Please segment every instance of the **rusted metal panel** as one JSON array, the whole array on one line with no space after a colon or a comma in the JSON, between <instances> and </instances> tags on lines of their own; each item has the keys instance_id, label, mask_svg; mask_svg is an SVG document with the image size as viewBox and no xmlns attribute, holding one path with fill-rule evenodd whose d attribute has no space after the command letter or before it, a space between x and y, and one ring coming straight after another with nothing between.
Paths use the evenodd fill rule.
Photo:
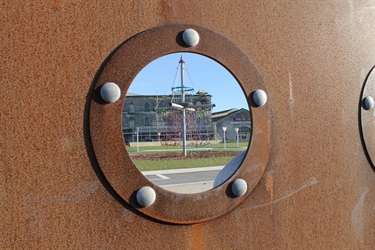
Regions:
<instances>
[{"instance_id":1,"label":"rusted metal panel","mask_svg":"<svg viewBox=\"0 0 375 250\"><path fill-rule=\"evenodd\" d=\"M186 51L203 54L212 58L223 64L239 81L250 101L252 93L258 89L266 89L262 79L251 61L233 44L223 37L211 31L197 26L185 25L165 25L140 33L127 41L111 55L96 79L93 90L90 111L90 136L98 165L111 185L122 198L143 213L160 220L173 223L196 223L217 217L232 209L249 195L258 182L265 170L269 159L269 151L271 139L270 132L271 121L269 104L259 107L252 105L253 128L254 132L250 148L241 168L223 185L213 190L193 195L178 194L161 189L145 178L135 166L126 150L121 132L121 122L122 106L126 92L137 73L150 62L157 58L173 52ZM114 103L104 103L98 94L104 83L112 81L119 85L122 90L122 98ZM156 203L149 207L140 208L134 198L136 191L144 186L152 186L156 191ZM249 188L246 196L235 198L230 194L231 183L237 178L241 178L247 181ZM196 47L189 47L184 44L181 37L182 32L189 28L194 28L202 39Z\"/></svg>"},{"instance_id":2,"label":"rusted metal panel","mask_svg":"<svg viewBox=\"0 0 375 250\"><path fill-rule=\"evenodd\" d=\"M375 169L375 119L374 106L375 86L375 79L374 66L369 72L365 80L361 96L359 111L360 115L360 127L361 135L363 139L363 144L364 150L372 167Z\"/></svg>"},{"instance_id":3,"label":"rusted metal panel","mask_svg":"<svg viewBox=\"0 0 375 250\"><path fill-rule=\"evenodd\" d=\"M6 1L2 4L1 35L2 39L0 139L1 143L0 178L0 240L1 248L64 248L203 249L328 249L372 249L375 244L375 175L368 155L372 154L365 130L372 136L370 111L362 110L361 102L367 91L363 86L375 61L374 38L374 7L372 1L331 1L323 2L286 0L281 2L255 1L247 3L240 1L128 1L88 3L84 1L66 2L28 2ZM161 25L182 23L190 24L227 38L253 62L265 85L272 110L270 121L271 146L267 168L251 193L242 200L238 206L216 218L202 221L203 215L195 220L184 217L187 222L196 224L174 225L145 216L126 202L125 189L119 192L113 176L106 182L104 177L116 174L111 168L105 168L104 158L95 159L97 148L91 146L90 120L92 95L96 85L94 79L100 65L116 46L139 33ZM127 158L124 148L118 148L110 154ZM144 55L138 60L145 62L159 54L156 50L153 55ZM252 91L251 84L241 82L247 94ZM113 110L109 106L104 114L116 113L120 106ZM138 173L134 170L128 177L137 177ZM364 126L365 114L369 125ZM252 159L247 159L244 164L250 164ZM125 161L126 168L133 163ZM181 223L172 218L170 222Z\"/></svg>"}]
</instances>

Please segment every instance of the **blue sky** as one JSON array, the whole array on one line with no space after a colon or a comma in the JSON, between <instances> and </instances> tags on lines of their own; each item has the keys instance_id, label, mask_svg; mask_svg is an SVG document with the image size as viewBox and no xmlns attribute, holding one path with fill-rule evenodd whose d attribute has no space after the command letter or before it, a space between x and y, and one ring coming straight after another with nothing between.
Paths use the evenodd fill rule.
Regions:
<instances>
[{"instance_id":1,"label":"blue sky","mask_svg":"<svg viewBox=\"0 0 375 250\"><path fill-rule=\"evenodd\" d=\"M185 86L193 87L195 89L194 93L201 89L203 89L213 96L212 101L216 106L212 112L216 112L232 108L244 108L248 109L248 105L244 93L235 79L223 66L209 58L198 54L190 53L175 53L161 57L150 63L144 68L140 72L133 81L128 91L129 93L147 95L167 95L171 93L172 86L180 86L180 73L175 77L179 65L179 61L181 56L185 62L187 68L188 74L185 73Z\"/></svg>"}]
</instances>

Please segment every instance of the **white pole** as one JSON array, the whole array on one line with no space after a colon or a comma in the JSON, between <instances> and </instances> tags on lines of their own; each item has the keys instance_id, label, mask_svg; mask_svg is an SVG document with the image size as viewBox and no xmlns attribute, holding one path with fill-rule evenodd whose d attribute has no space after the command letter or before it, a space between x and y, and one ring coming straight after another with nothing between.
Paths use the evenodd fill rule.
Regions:
<instances>
[{"instance_id":1,"label":"white pole","mask_svg":"<svg viewBox=\"0 0 375 250\"><path fill-rule=\"evenodd\" d=\"M226 139L225 136L226 138L225 134L225 130L224 132L224 149L226 149Z\"/></svg>"},{"instance_id":2,"label":"white pole","mask_svg":"<svg viewBox=\"0 0 375 250\"><path fill-rule=\"evenodd\" d=\"M239 128L235 128L237 140L237 147L239 147L239 133L238 135Z\"/></svg>"},{"instance_id":3,"label":"white pole","mask_svg":"<svg viewBox=\"0 0 375 250\"><path fill-rule=\"evenodd\" d=\"M137 127L137 131L136 134L137 136L136 135L137 143L137 152L139 152L139 127Z\"/></svg>"},{"instance_id":4,"label":"white pole","mask_svg":"<svg viewBox=\"0 0 375 250\"><path fill-rule=\"evenodd\" d=\"M215 144L217 141L217 134L216 136L217 132L216 122L211 123L213 124L214 130L214 136Z\"/></svg>"},{"instance_id":5,"label":"white pole","mask_svg":"<svg viewBox=\"0 0 375 250\"><path fill-rule=\"evenodd\" d=\"M222 127L223 131L223 135L224 139L223 137L224 145L224 149L226 149L226 133L227 127Z\"/></svg>"},{"instance_id":6,"label":"white pole","mask_svg":"<svg viewBox=\"0 0 375 250\"><path fill-rule=\"evenodd\" d=\"M182 131L183 151L183 155L185 156L187 155L186 150L186 115L185 106L182 111ZM182 99L182 103L185 103L184 83L184 62L181 57L180 61L181 79L181 89Z\"/></svg>"}]
</instances>

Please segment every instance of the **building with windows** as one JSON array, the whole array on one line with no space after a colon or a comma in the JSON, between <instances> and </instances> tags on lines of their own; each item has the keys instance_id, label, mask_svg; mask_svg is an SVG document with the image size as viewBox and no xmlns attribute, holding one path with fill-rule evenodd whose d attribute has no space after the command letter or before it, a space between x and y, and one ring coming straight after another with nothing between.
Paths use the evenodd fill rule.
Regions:
<instances>
[{"instance_id":1,"label":"building with windows","mask_svg":"<svg viewBox=\"0 0 375 250\"><path fill-rule=\"evenodd\" d=\"M123 107L122 118L122 131L126 142L135 142L137 139L137 129L139 142L164 142L177 143L181 141L182 121L182 112L177 108L170 107L171 102L179 102L180 95L166 95L162 96L154 95L147 95L127 94ZM213 97L202 89L195 94L187 96L187 101L195 111L190 112L186 111L186 119L187 141L196 141L222 140L223 134L223 127L227 127L226 136L227 141L236 141L238 131L239 141L249 141L251 132L251 119L250 112L246 109L233 109L212 113L212 107L211 98Z\"/></svg>"},{"instance_id":2,"label":"building with windows","mask_svg":"<svg viewBox=\"0 0 375 250\"><path fill-rule=\"evenodd\" d=\"M239 109L231 109L218 112L212 113L212 121L216 127L217 134L219 134L222 138L224 133L222 128L225 127L226 131L225 135L226 137L226 141L237 141L237 132L239 137L239 141L249 141L251 134L251 118L249 110L243 108Z\"/></svg>"},{"instance_id":3,"label":"building with windows","mask_svg":"<svg viewBox=\"0 0 375 250\"><path fill-rule=\"evenodd\" d=\"M181 93L172 93L174 94L161 96L155 95L145 95L127 94L124 102L122 116L122 128L125 141L132 142L136 141L137 129L138 131L138 141L180 141L182 126L182 113L181 109L175 107L171 107L171 103L181 103ZM213 104L211 102L211 96L202 89L195 94L186 94L186 101L184 105L189 105L190 108L186 109L186 122L187 140L208 140L214 137L214 130L212 125L211 112Z\"/></svg>"}]
</instances>

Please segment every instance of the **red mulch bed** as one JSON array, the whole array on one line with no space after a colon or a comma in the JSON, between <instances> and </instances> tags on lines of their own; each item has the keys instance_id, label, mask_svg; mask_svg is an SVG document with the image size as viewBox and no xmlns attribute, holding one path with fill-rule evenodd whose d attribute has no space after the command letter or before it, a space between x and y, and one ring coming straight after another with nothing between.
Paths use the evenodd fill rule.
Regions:
<instances>
[{"instance_id":1,"label":"red mulch bed","mask_svg":"<svg viewBox=\"0 0 375 250\"><path fill-rule=\"evenodd\" d=\"M233 157L240 153L241 152L232 151L224 152L226 151L212 152L206 151L202 152L200 151L198 152L191 152L193 153L187 152L187 156L183 156L181 152L164 153L140 154L135 154L130 157L134 160L150 160L154 161L161 160L165 161L166 160L178 160L204 158L225 157Z\"/></svg>"}]
</instances>

